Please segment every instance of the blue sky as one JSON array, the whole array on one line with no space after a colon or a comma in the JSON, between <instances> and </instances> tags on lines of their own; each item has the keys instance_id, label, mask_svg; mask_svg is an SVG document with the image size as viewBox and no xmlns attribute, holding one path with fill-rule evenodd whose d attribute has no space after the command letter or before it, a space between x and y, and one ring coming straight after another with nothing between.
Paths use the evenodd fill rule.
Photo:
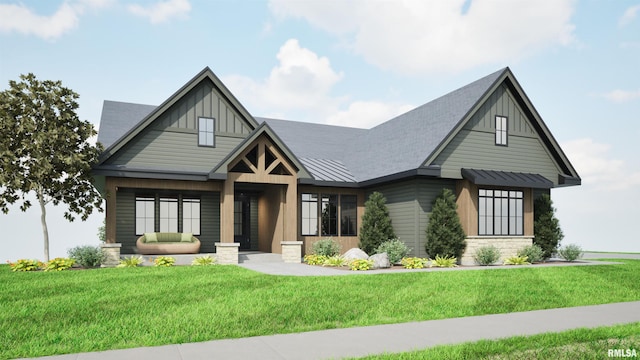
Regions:
<instances>
[{"instance_id":1,"label":"blue sky","mask_svg":"<svg viewBox=\"0 0 640 360\"><path fill-rule=\"evenodd\" d=\"M80 94L79 116L98 125L104 99L156 105L162 102L203 68L209 66L253 115L368 128L508 65L582 177L584 186L551 190L565 236L564 243L576 243L589 250L640 251L640 244L635 231L640 215L640 145L640 1L569 0L329 1L201 1L177 0L123 1L113 0L15 1L0 0L0 90L21 74L32 72L40 79L58 80ZM0 214L0 260L29 257L42 258L42 236L37 207L22 213L15 205L8 215ZM86 222L67 223L60 209L48 208L52 256L65 256L68 247L98 243L95 233L103 214L93 216Z\"/></svg>"}]
</instances>

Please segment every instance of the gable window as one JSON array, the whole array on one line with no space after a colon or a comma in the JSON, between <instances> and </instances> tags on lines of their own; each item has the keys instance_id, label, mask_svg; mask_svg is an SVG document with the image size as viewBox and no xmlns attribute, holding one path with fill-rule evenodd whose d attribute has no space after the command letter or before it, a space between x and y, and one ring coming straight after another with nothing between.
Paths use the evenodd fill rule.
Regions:
<instances>
[{"instance_id":1,"label":"gable window","mask_svg":"<svg viewBox=\"0 0 640 360\"><path fill-rule=\"evenodd\" d=\"M302 235L307 236L314 236L318 235L318 194L302 194Z\"/></svg>"},{"instance_id":2,"label":"gable window","mask_svg":"<svg viewBox=\"0 0 640 360\"><path fill-rule=\"evenodd\" d=\"M501 116L495 116L495 127L496 131L495 136L495 145L508 146L507 140L507 136L508 132L507 125L508 124L507 117Z\"/></svg>"},{"instance_id":3,"label":"gable window","mask_svg":"<svg viewBox=\"0 0 640 360\"><path fill-rule=\"evenodd\" d=\"M523 191L479 189L478 216L478 235L499 235L503 236L512 235L523 235L523 223L524 219L523 212Z\"/></svg>"},{"instance_id":4,"label":"gable window","mask_svg":"<svg viewBox=\"0 0 640 360\"><path fill-rule=\"evenodd\" d=\"M353 195L342 195L340 198L341 224L341 236L357 236L356 224L357 226L357 196Z\"/></svg>"},{"instance_id":5,"label":"gable window","mask_svg":"<svg viewBox=\"0 0 640 360\"><path fill-rule=\"evenodd\" d=\"M198 145L202 146L215 147L215 122L213 118L199 117L198 121Z\"/></svg>"},{"instance_id":6,"label":"gable window","mask_svg":"<svg viewBox=\"0 0 640 360\"><path fill-rule=\"evenodd\" d=\"M135 223L136 235L143 235L144 233L153 232L155 231L155 198L153 197L137 196L135 202Z\"/></svg>"},{"instance_id":7,"label":"gable window","mask_svg":"<svg viewBox=\"0 0 640 360\"><path fill-rule=\"evenodd\" d=\"M337 212L338 200L338 195L330 195L322 194L322 226L321 228L323 236L331 236L338 235L338 231L337 227L338 223L338 216Z\"/></svg>"},{"instance_id":8,"label":"gable window","mask_svg":"<svg viewBox=\"0 0 640 360\"><path fill-rule=\"evenodd\" d=\"M194 198L184 198L182 204L183 232L187 233L191 233L194 235L200 235L200 199Z\"/></svg>"}]
</instances>

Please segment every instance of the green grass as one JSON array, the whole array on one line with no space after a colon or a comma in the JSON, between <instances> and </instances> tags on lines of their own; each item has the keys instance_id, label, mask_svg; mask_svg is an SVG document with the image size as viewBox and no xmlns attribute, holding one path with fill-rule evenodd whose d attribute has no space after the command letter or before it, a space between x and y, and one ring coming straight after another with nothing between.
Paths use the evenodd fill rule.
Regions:
<instances>
[{"instance_id":1,"label":"green grass","mask_svg":"<svg viewBox=\"0 0 640 360\"><path fill-rule=\"evenodd\" d=\"M588 266L519 268L464 271L394 273L362 276L302 277L264 275L234 266L110 269L99 269L78 271L13 273L6 265L0 267L0 358L28 357L202 341L208 340L413 321L640 300L640 260L617 260L625 264Z\"/></svg>"},{"instance_id":2,"label":"green grass","mask_svg":"<svg viewBox=\"0 0 640 360\"><path fill-rule=\"evenodd\" d=\"M434 359L490 359L494 360L503 359L529 360L542 359L571 360L575 359L590 360L603 359L608 358L608 349L635 349L636 353L640 353L640 323L634 323L623 325L590 329L585 328L556 333L549 333L525 337L515 337L499 340L490 341L486 340L456 345L437 346L423 350L402 353L377 355L360 358L362 360L411 360Z\"/></svg>"}]
</instances>

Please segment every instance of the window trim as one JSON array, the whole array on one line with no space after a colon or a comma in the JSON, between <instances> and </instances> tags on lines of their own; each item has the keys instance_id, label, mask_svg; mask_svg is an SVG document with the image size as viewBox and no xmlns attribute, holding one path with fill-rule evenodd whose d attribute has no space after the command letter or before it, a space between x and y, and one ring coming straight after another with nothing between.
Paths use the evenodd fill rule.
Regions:
<instances>
[{"instance_id":1,"label":"window trim","mask_svg":"<svg viewBox=\"0 0 640 360\"><path fill-rule=\"evenodd\" d=\"M134 229L135 235L143 235L147 232L155 232L156 228L156 215L155 196L146 194L134 195ZM138 216L138 203L140 202L144 204L151 203L153 204L153 209L149 217L145 208L145 216ZM141 219L143 220L144 224L144 230L141 232L138 231L138 226ZM146 221L150 219L152 220L152 227L151 231L147 227Z\"/></svg>"},{"instance_id":2,"label":"window trim","mask_svg":"<svg viewBox=\"0 0 640 360\"><path fill-rule=\"evenodd\" d=\"M211 117L204 117L200 116L202 117L198 117L198 147L215 147L215 118ZM211 120L211 126L212 128L210 132L205 124L205 129L204 129L201 128L204 120L206 125ZM209 136L211 136L211 144L209 144L207 140L209 140ZM205 136L204 143L201 138L203 136Z\"/></svg>"},{"instance_id":3,"label":"window trim","mask_svg":"<svg viewBox=\"0 0 640 360\"><path fill-rule=\"evenodd\" d=\"M301 227L300 231L302 236L319 236L320 227L318 222L320 217L318 215L319 199L319 195L316 193L301 193ZM315 207L315 217L305 217L304 214L305 205L310 206L309 210ZM315 233L309 232L305 233L305 226L304 228L305 221L308 222L308 225L312 224L315 218ZM310 199L304 199L308 195ZM314 204L315 206L309 204Z\"/></svg>"},{"instance_id":4,"label":"window trim","mask_svg":"<svg viewBox=\"0 0 640 360\"><path fill-rule=\"evenodd\" d=\"M358 237L358 194L349 193L323 192L319 190L313 191L301 192L299 196L300 211L299 216L299 230L300 236L319 237L327 237L331 236L346 237ZM353 199L353 204L355 207L353 217L349 220L353 225L352 233L345 234L343 228L343 213L342 204L345 197ZM335 206L335 213L332 219L327 219L330 222L335 219L335 232L326 230L324 224L326 221L323 217L323 208L332 202ZM305 229L310 230L309 226L304 225L315 224L315 233L305 232ZM305 207L311 206L307 212L307 216L305 216ZM311 208L315 210L315 217L311 217L312 212Z\"/></svg>"},{"instance_id":5,"label":"window trim","mask_svg":"<svg viewBox=\"0 0 640 360\"><path fill-rule=\"evenodd\" d=\"M340 234L339 225L339 214L340 194L328 194L322 193L320 199L321 199L320 220L321 218L320 232L322 236L337 236ZM328 210L327 219L325 219L325 203ZM334 213L331 212L332 204L334 207ZM336 228L332 230L332 224ZM327 226L325 226L325 220L327 223Z\"/></svg>"},{"instance_id":6,"label":"window trim","mask_svg":"<svg viewBox=\"0 0 640 360\"><path fill-rule=\"evenodd\" d=\"M340 236L357 236L358 227L357 226L358 221L357 216L357 195L353 194L341 194L339 200L340 222ZM345 217L343 205L346 202L353 205L354 216L353 218L349 217L346 220ZM346 231L345 228L344 223L349 223L349 226L346 226ZM346 197L350 201L344 201ZM354 224L351 227L351 221ZM345 232L351 230L348 234Z\"/></svg>"},{"instance_id":7,"label":"window trim","mask_svg":"<svg viewBox=\"0 0 640 360\"><path fill-rule=\"evenodd\" d=\"M495 115L495 146L508 146L508 117L501 115Z\"/></svg>"},{"instance_id":8,"label":"window trim","mask_svg":"<svg viewBox=\"0 0 640 360\"><path fill-rule=\"evenodd\" d=\"M180 202L182 206L179 206L181 213L178 215L179 219L182 219L182 232L185 233L185 220L187 219L184 214L185 204L198 204L198 211L197 215L198 225L198 231L193 231L193 219L194 221L193 213L193 208L191 211L192 216L188 218L190 221L191 233L195 236L201 235L202 219L202 211L201 198L199 197L187 196L182 197Z\"/></svg>"},{"instance_id":9,"label":"window trim","mask_svg":"<svg viewBox=\"0 0 640 360\"><path fill-rule=\"evenodd\" d=\"M524 236L524 222L525 216L524 212L525 196L525 192L519 189L478 188L478 236ZM501 231L496 232L496 199L500 199L500 226L506 224L506 234ZM485 215L482 215L481 204L483 204L482 198L491 200L490 201L484 200L485 208L487 204L491 205L491 210L490 219L484 210ZM487 224L491 224L491 232L487 231ZM506 210L503 210L504 199L506 202ZM484 231L481 231L483 222L485 226ZM516 208L512 207L512 201L514 201ZM515 229L512 229L512 220L515 227ZM506 197L501 193L506 192ZM520 215L518 217L518 206ZM495 194L500 191L500 195ZM488 195L489 191L492 194Z\"/></svg>"}]
</instances>

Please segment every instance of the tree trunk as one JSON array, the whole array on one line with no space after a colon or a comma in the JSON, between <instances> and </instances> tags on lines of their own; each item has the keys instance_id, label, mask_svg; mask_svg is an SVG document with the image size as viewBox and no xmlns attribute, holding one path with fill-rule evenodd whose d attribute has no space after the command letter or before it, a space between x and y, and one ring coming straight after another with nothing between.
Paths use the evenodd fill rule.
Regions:
<instances>
[{"instance_id":1,"label":"tree trunk","mask_svg":"<svg viewBox=\"0 0 640 360\"><path fill-rule=\"evenodd\" d=\"M37 197L40 205L41 211L41 222L43 231L44 241L44 261L47 262L49 261L49 241L48 230L46 222L46 209L45 205L44 196L41 190L37 190Z\"/></svg>"}]
</instances>

